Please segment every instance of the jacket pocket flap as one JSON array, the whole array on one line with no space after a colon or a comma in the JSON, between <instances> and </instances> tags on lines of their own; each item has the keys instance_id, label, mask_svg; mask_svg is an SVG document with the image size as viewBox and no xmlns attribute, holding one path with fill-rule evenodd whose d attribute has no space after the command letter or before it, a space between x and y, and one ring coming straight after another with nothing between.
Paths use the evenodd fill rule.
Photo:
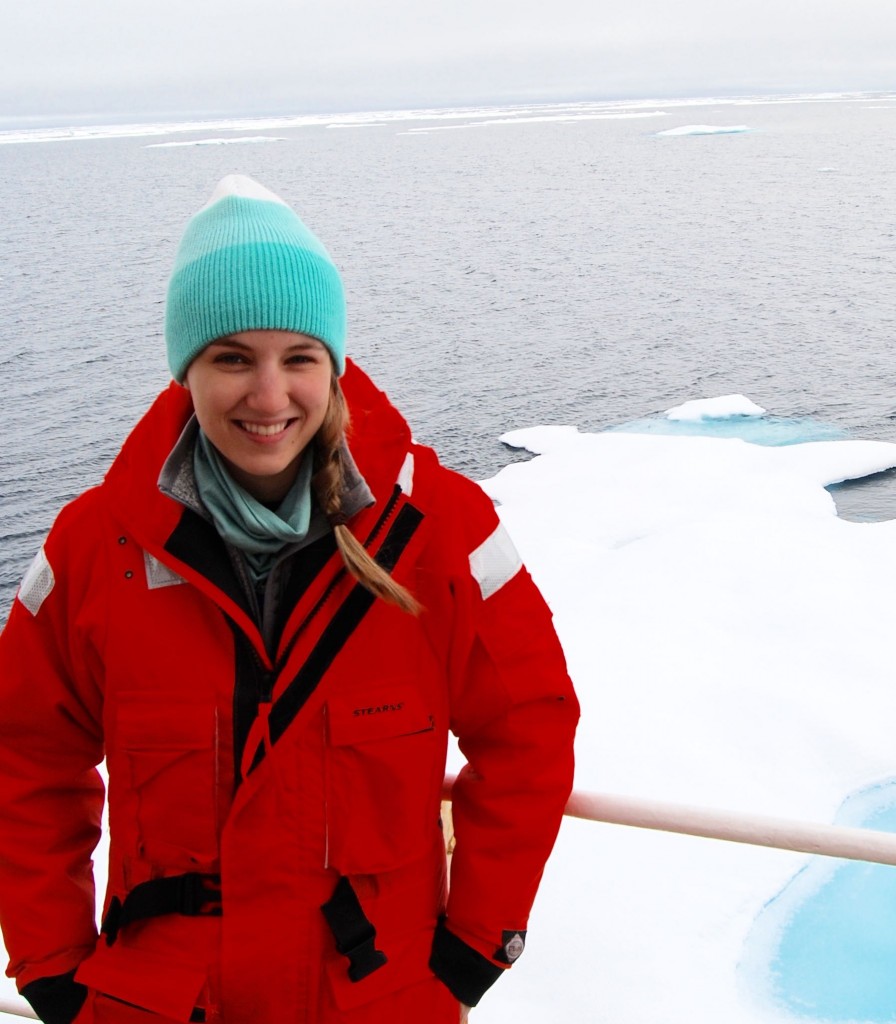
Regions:
<instances>
[{"instance_id":1,"label":"jacket pocket flap","mask_svg":"<svg viewBox=\"0 0 896 1024\"><path fill-rule=\"evenodd\" d=\"M429 731L434 728L433 717L425 705L423 697L411 684L379 681L363 688L337 694L328 700L327 709L330 742L333 746L352 745Z\"/></svg>"},{"instance_id":2,"label":"jacket pocket flap","mask_svg":"<svg viewBox=\"0 0 896 1024\"><path fill-rule=\"evenodd\" d=\"M215 714L207 705L183 701L172 701L168 698L147 699L143 696L133 697L123 693L117 712L117 746L128 750L183 751L209 749L214 744Z\"/></svg>"},{"instance_id":3,"label":"jacket pocket flap","mask_svg":"<svg viewBox=\"0 0 896 1024\"><path fill-rule=\"evenodd\" d=\"M93 954L78 967L75 980L104 994L149 1011L181 1021L189 1021L206 981L206 971L203 967L161 957L147 950L134 950L118 943L110 947L101 942Z\"/></svg>"}]
</instances>

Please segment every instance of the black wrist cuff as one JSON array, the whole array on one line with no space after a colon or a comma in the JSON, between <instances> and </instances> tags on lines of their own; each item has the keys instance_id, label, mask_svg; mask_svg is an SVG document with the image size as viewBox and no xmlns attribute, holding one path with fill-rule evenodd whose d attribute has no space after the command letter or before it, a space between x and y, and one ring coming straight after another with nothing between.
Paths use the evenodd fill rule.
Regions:
<instances>
[{"instance_id":1,"label":"black wrist cuff","mask_svg":"<svg viewBox=\"0 0 896 1024\"><path fill-rule=\"evenodd\" d=\"M429 965L434 974L443 982L460 1002L469 1006L476 1006L484 993L505 970L453 934L446 925L444 917L439 920L435 931Z\"/></svg>"},{"instance_id":2,"label":"black wrist cuff","mask_svg":"<svg viewBox=\"0 0 896 1024\"><path fill-rule=\"evenodd\" d=\"M83 1006L88 992L87 987L74 981L74 970L65 974L36 979L23 987L20 993L30 1004L40 1019L47 1024L71 1024Z\"/></svg>"}]
</instances>

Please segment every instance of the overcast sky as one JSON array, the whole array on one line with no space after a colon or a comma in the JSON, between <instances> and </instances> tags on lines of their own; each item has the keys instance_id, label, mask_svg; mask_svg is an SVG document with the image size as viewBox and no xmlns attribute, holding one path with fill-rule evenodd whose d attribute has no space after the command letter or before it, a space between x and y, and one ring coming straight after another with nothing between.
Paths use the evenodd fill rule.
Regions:
<instances>
[{"instance_id":1,"label":"overcast sky","mask_svg":"<svg viewBox=\"0 0 896 1024\"><path fill-rule=\"evenodd\" d=\"M23 116L172 114L337 111L512 100L703 95L718 93L896 89L896 0L478 0L73 0L5 0L0 30L0 122Z\"/></svg>"}]
</instances>

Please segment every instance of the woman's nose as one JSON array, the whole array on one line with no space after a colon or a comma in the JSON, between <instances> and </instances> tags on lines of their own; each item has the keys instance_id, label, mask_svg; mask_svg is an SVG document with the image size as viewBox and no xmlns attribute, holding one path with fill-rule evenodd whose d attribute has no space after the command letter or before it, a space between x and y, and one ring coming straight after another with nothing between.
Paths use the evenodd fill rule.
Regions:
<instances>
[{"instance_id":1,"label":"woman's nose","mask_svg":"<svg viewBox=\"0 0 896 1024\"><path fill-rule=\"evenodd\" d=\"M271 413L276 413L284 410L290 404L285 376L276 368L259 367L253 375L250 391L246 399L247 405L258 412Z\"/></svg>"}]
</instances>

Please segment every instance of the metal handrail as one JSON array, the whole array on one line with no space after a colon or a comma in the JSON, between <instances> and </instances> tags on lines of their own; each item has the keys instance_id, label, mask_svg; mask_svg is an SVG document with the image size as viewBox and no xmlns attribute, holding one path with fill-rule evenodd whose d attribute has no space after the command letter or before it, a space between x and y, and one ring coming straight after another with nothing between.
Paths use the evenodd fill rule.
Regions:
<instances>
[{"instance_id":1,"label":"metal handrail","mask_svg":"<svg viewBox=\"0 0 896 1024\"><path fill-rule=\"evenodd\" d=\"M582 819L792 851L896 866L896 834L880 831L751 814L602 793L574 791L565 807L564 815ZM448 801L456 776L446 776L442 798Z\"/></svg>"},{"instance_id":2,"label":"metal handrail","mask_svg":"<svg viewBox=\"0 0 896 1024\"><path fill-rule=\"evenodd\" d=\"M23 1000L19 1002L13 999L0 997L0 1014L6 1014L35 1020L39 1019L31 1007Z\"/></svg>"}]
</instances>

